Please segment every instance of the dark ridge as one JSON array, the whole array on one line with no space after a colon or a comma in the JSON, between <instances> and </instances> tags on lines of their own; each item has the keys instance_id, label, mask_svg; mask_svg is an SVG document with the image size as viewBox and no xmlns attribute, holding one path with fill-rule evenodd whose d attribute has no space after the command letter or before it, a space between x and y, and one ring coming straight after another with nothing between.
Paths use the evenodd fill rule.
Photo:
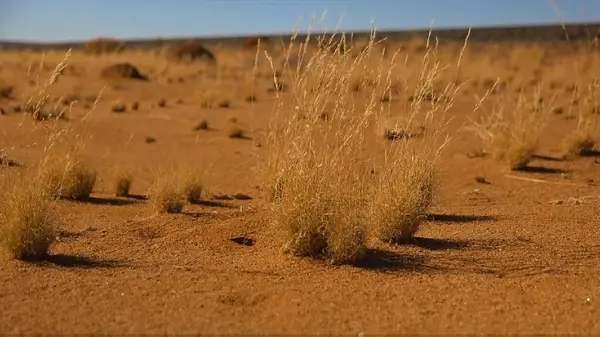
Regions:
<instances>
[{"instance_id":1,"label":"dark ridge","mask_svg":"<svg viewBox=\"0 0 600 337\"><path fill-rule=\"evenodd\" d=\"M559 42L566 41L566 35L572 41L590 41L600 36L600 22L582 22L562 25L557 23L529 25L510 25L479 27L472 28L469 42L476 42L528 41L545 42ZM125 48L142 49L193 41L209 46L218 42L224 45L234 45L243 46L250 35L231 36L181 37L163 38L127 39L122 40ZM87 41L38 42L10 41L0 41L0 49L65 49L69 48L82 49ZM412 29L410 30L378 30L378 38L386 38L390 41L403 41L414 38L426 38L430 29ZM461 41L465 39L468 29L464 27L456 28L434 28L432 32L432 38L436 37L443 41ZM289 40L292 35L290 32L283 34L260 34L265 38L272 40ZM367 38L371 32L367 31L350 32L346 34L352 34L354 38ZM307 35L303 33L297 36L301 41ZM320 34L313 31L313 35Z\"/></svg>"}]
</instances>

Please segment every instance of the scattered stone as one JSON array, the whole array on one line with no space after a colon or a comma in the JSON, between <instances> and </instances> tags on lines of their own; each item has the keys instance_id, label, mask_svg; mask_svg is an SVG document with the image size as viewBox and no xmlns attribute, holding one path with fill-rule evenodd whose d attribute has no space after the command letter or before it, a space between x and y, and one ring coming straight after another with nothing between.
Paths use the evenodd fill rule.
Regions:
<instances>
[{"instance_id":1,"label":"scattered stone","mask_svg":"<svg viewBox=\"0 0 600 337\"><path fill-rule=\"evenodd\" d=\"M241 193L236 193L232 195L233 198L239 200L250 200L253 198L248 195Z\"/></svg>"},{"instance_id":2,"label":"scattered stone","mask_svg":"<svg viewBox=\"0 0 600 337\"><path fill-rule=\"evenodd\" d=\"M583 204L592 199L598 198L599 197L591 196L586 196L582 197L578 197L580 198L572 197L567 198L569 199L561 200L560 199L549 201L549 204L556 205L566 204L573 205L578 205Z\"/></svg>"},{"instance_id":3,"label":"scattered stone","mask_svg":"<svg viewBox=\"0 0 600 337\"><path fill-rule=\"evenodd\" d=\"M127 108L125 104L123 102L119 101L115 101L112 106L111 109L112 112L119 113L126 112Z\"/></svg>"},{"instance_id":4,"label":"scattered stone","mask_svg":"<svg viewBox=\"0 0 600 337\"><path fill-rule=\"evenodd\" d=\"M477 183L486 184L491 184L490 182L486 180L486 178L481 176L477 176L476 178L475 176L475 180Z\"/></svg>"},{"instance_id":5,"label":"scattered stone","mask_svg":"<svg viewBox=\"0 0 600 337\"><path fill-rule=\"evenodd\" d=\"M234 199L230 196L225 194L213 194L212 197L213 200L232 200Z\"/></svg>"},{"instance_id":6,"label":"scattered stone","mask_svg":"<svg viewBox=\"0 0 600 337\"><path fill-rule=\"evenodd\" d=\"M248 238L244 236L239 236L241 237L236 237L229 239L232 241L238 244L246 246L252 246L255 244L255 240Z\"/></svg>"},{"instance_id":7,"label":"scattered stone","mask_svg":"<svg viewBox=\"0 0 600 337\"><path fill-rule=\"evenodd\" d=\"M481 158L487 156L487 152L483 150L479 149L470 152L466 154L468 158Z\"/></svg>"}]
</instances>

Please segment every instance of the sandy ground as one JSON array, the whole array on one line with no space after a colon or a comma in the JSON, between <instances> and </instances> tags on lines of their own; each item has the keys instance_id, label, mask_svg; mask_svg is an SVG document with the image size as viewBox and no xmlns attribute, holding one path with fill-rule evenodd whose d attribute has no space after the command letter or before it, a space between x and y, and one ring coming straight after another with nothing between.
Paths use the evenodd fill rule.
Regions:
<instances>
[{"instance_id":1,"label":"sandy ground","mask_svg":"<svg viewBox=\"0 0 600 337\"><path fill-rule=\"evenodd\" d=\"M81 118L100 89L108 84L88 126L94 136L86 148L101 175L90 202L60 202L60 213L64 223L49 261L37 263L20 262L0 253L0 333L469 333L600 333L600 158L591 156L567 161L561 159L560 139L577 124L576 120L553 114L540 142L540 152L528 172L509 172L489 157L471 158L467 155L483 146L475 134L457 130L473 105L475 94L483 94L482 85L469 86L451 111L456 120L452 124L453 139L442 156L440 194L414 245L394 246L373 242L367 259L358 266L330 266L321 262L285 256L263 215L264 200L256 186L260 183L255 168L263 151L261 133L266 128L274 100L266 74L256 82L257 102L249 103L244 98L248 93L247 73L251 71L253 52L240 53L228 60L219 76L205 64L192 69L138 53L95 57L72 54L72 66L50 91L53 96L77 94L81 101L70 113L74 120ZM182 158L206 169L205 183L213 194L247 193L252 200L227 200L187 206L182 214L155 216L144 198L116 198L111 195L109 169L117 164L134 168L133 194L145 195L153 169ZM16 87L16 99L0 101L7 113L0 117L0 145L15 160L29 166L42 154L38 142L44 133L39 125L11 110L33 86L41 53L7 52L1 55L0 78ZM514 64L524 64L515 69L497 66L498 59L481 59L467 68L466 73L480 83L500 75L527 78L533 49L526 46ZM152 77L149 82L125 81L111 84L97 75L103 65L128 60ZM557 104L567 104L568 70L556 67L563 59L539 67L537 74L549 84L558 81ZM231 98L230 108L203 108L197 92L207 87ZM112 100L138 101L141 109L120 114L109 111ZM232 116L247 133L248 139L229 139L225 131ZM45 56L42 79L65 54L52 52ZM192 131L195 124L205 118L212 128L207 131ZM243 236L253 239L254 245L241 245L230 239ZM167 100L166 108L155 105L161 97ZM484 177L490 184L478 183L475 177ZM146 144L145 137L155 137L156 143Z\"/></svg>"}]
</instances>

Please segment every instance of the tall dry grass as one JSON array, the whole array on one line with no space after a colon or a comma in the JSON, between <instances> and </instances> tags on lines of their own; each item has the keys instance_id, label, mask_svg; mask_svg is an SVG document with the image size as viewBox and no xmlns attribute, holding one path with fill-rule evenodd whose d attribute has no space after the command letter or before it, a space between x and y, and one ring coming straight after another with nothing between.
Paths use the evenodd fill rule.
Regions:
<instances>
[{"instance_id":1,"label":"tall dry grass","mask_svg":"<svg viewBox=\"0 0 600 337\"><path fill-rule=\"evenodd\" d=\"M85 129L85 122L89 119L101 96L99 94L91 110L82 118L65 124L60 118L40 118L44 107L49 100L48 88L56 82L67 65L72 51L68 50L63 60L59 63L46 81L40 82L38 78L34 92L29 94L24 115L30 114L36 122L34 129L41 128L46 131L45 137L35 144L43 146L43 157L33 165L32 169L22 174L21 179L12 179L8 176L4 176L2 182L2 201L0 208L0 229L2 241L9 252L17 259L39 259L47 255L55 236L55 231L60 220L56 208L57 198L86 199L92 191L96 178L95 171L87 164L83 151L85 143L90 139L89 130ZM18 127L23 127L26 123L21 123Z\"/></svg>"},{"instance_id":2,"label":"tall dry grass","mask_svg":"<svg viewBox=\"0 0 600 337\"><path fill-rule=\"evenodd\" d=\"M568 110L568 115L576 114L577 124L574 130L570 131L563 140L562 144L566 158L589 155L595 153L598 131L598 121L596 116L594 116L594 110L599 106L600 90L600 79L596 78L592 78L587 85L582 85L581 75L580 75L574 90L572 94L572 98Z\"/></svg>"},{"instance_id":3,"label":"tall dry grass","mask_svg":"<svg viewBox=\"0 0 600 337\"><path fill-rule=\"evenodd\" d=\"M540 136L547 124L552 104L545 102L542 95L541 85L531 93L520 92L516 100L508 98L505 94L500 94L493 102L492 112L480 115L477 119L471 120L471 128L485 143L493 158L501 163L511 170L517 170L525 168L533 158L538 148Z\"/></svg>"},{"instance_id":4,"label":"tall dry grass","mask_svg":"<svg viewBox=\"0 0 600 337\"><path fill-rule=\"evenodd\" d=\"M277 93L278 102L266 136L267 159L261 168L269 200L268 215L285 240L285 250L299 256L322 256L335 263L353 263L365 254L368 235L375 233L385 241L411 238L418 228L422 216L433 199L439 155L447 139L445 135L445 113L452 105L458 89L456 85L450 84L443 90L444 99L431 99L431 91L443 68L435 59L435 46L431 45L423 60L421 77L411 92L415 97L402 115L406 128L417 122L423 123L425 131L420 139L410 139L391 143L372 131L390 116L390 100L381 101L382 94L393 96L391 85L398 51L387 58L375 52L377 41L374 29L370 41L358 51L347 52L345 33L313 36L309 33L303 41L298 41L294 35L286 50L286 60L293 59L298 63L284 62L289 65L280 78L269 54L266 54L275 74L273 78L276 86L283 76L290 85L286 93ZM315 50L308 47L316 39L319 47ZM356 83L357 79L368 83Z\"/></svg>"},{"instance_id":5,"label":"tall dry grass","mask_svg":"<svg viewBox=\"0 0 600 337\"><path fill-rule=\"evenodd\" d=\"M54 240L59 223L59 218L56 209L55 200L50 194L43 181L35 176L23 176L15 181L9 181L4 178L0 184L2 203L0 203L0 241L13 258L24 260L30 260L43 258L47 255Z\"/></svg>"},{"instance_id":6,"label":"tall dry grass","mask_svg":"<svg viewBox=\"0 0 600 337\"><path fill-rule=\"evenodd\" d=\"M416 81L411 84L407 81L403 81L401 96L412 97L399 115L391 119L395 122L390 125L390 115L375 115L378 120L379 128L384 130L377 139L379 152L375 159L374 180L370 182L369 221L376 236L384 242L402 243L411 240L417 232L435 198L439 186L437 174L442 151L451 139L447 128L451 118L448 112L453 106L464 84L457 80L463 54L467 45L469 34L467 34L455 64L443 64L438 57L439 44L437 40L433 40L430 35L424 44L421 66ZM454 67L454 80L443 82L443 75L450 71ZM400 141L389 142L390 134L394 135L392 139ZM481 105L481 101L475 106L475 110Z\"/></svg>"}]
</instances>

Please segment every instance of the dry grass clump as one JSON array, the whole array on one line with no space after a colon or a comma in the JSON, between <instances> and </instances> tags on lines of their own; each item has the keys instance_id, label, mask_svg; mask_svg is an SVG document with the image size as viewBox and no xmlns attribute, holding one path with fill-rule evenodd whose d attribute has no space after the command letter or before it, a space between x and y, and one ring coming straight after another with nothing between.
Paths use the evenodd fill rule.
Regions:
<instances>
[{"instance_id":1,"label":"dry grass clump","mask_svg":"<svg viewBox=\"0 0 600 337\"><path fill-rule=\"evenodd\" d=\"M438 184L436 175L440 152L443 147L433 148L429 146L410 146L393 144L404 149L404 151L391 151L394 157L386 158L383 165L377 169L375 175L376 183L371 194L370 217L377 237L384 242L399 243L409 241L415 235L431 204Z\"/></svg>"},{"instance_id":2,"label":"dry grass clump","mask_svg":"<svg viewBox=\"0 0 600 337\"><path fill-rule=\"evenodd\" d=\"M112 112L121 113L126 112L127 108L126 104L122 101L121 100L117 100L112 103L111 110Z\"/></svg>"},{"instance_id":3,"label":"dry grass clump","mask_svg":"<svg viewBox=\"0 0 600 337\"><path fill-rule=\"evenodd\" d=\"M203 187L202 180L200 176L191 169L181 171L181 177L182 181L181 183L181 187L186 198L186 200L192 203L196 203L200 201L202 197Z\"/></svg>"},{"instance_id":4,"label":"dry grass clump","mask_svg":"<svg viewBox=\"0 0 600 337\"><path fill-rule=\"evenodd\" d=\"M65 151L53 151L45 158L41 165L41 176L51 195L62 198L77 200L84 200L88 198L92 192L96 181L97 175L95 170L88 163L83 153L83 146L79 144L68 147Z\"/></svg>"},{"instance_id":5,"label":"dry grass clump","mask_svg":"<svg viewBox=\"0 0 600 337\"><path fill-rule=\"evenodd\" d=\"M596 142L592 135L588 130L582 129L577 129L569 134L564 141L564 145L566 154L565 155L567 158L592 154L595 152L595 148Z\"/></svg>"},{"instance_id":6,"label":"dry grass clump","mask_svg":"<svg viewBox=\"0 0 600 337\"><path fill-rule=\"evenodd\" d=\"M566 158L573 158L573 157L590 155L596 153L596 142L594 135L596 134L597 126L596 122L593 116L586 114L582 108L578 116L577 128L568 134L563 141L563 146Z\"/></svg>"},{"instance_id":7,"label":"dry grass clump","mask_svg":"<svg viewBox=\"0 0 600 337\"><path fill-rule=\"evenodd\" d=\"M356 141L344 142L361 136L360 127L364 121L345 112L341 105L348 102L346 92L341 86L348 81L345 69L355 66L348 58L330 55L329 48L324 48L310 56L301 48L298 65L291 64L292 69L287 69L292 80L290 96L278 96L279 102L267 139L268 161L264 169L267 190L270 194L269 217L284 236L286 250L298 256L321 256L338 263L351 263L361 258L366 248L366 229L363 222L361 196L365 195L362 184L358 180L365 175L355 164L356 154L361 152ZM316 122L324 107L333 100L341 103L331 114L335 121L326 125ZM316 83L321 86L320 94L312 94L318 90L306 90ZM295 42L292 38L289 51ZM309 35L303 45L309 42ZM291 101L285 97L295 97ZM273 77L277 86L277 77Z\"/></svg>"},{"instance_id":8,"label":"dry grass clump","mask_svg":"<svg viewBox=\"0 0 600 337\"><path fill-rule=\"evenodd\" d=\"M339 50L339 43L320 37L316 37L321 48L313 54L309 54L306 47L311 43L310 33L299 47L298 64L286 63L290 65L285 76L291 77L290 96L277 96L279 101L267 137L267 162L263 169L266 188L270 202L269 207L269 217L282 234L286 250L295 255L304 256L323 257L334 263L352 263L358 261L366 252L367 226L367 203L370 155L366 148L365 130L374 114L378 100L376 95L371 95L361 104L348 95L347 89L354 70L366 64L372 55L367 52L360 55L355 59L347 54L331 53L331 50ZM328 108L328 119L324 122L321 116L324 110ZM293 37L288 50L288 58L295 42ZM279 77L274 76L275 86ZM269 58L274 72L273 61Z\"/></svg>"},{"instance_id":9,"label":"dry grass clump","mask_svg":"<svg viewBox=\"0 0 600 337\"><path fill-rule=\"evenodd\" d=\"M579 79L575 88L583 88L574 91L569 108L569 112L575 109L577 110L577 128L567 135L562 144L565 151L565 157L570 158L580 156L590 155L596 153L596 140L594 137L597 133L598 127L597 120L594 115L593 108L597 104L600 90L600 79L593 78L587 86L581 86ZM575 107L575 101L582 101Z\"/></svg>"},{"instance_id":10,"label":"dry grass clump","mask_svg":"<svg viewBox=\"0 0 600 337\"><path fill-rule=\"evenodd\" d=\"M97 38L89 41L85 44L83 49L85 53L94 55L98 55L110 53L115 53L120 52L124 50L124 43L118 39L108 38Z\"/></svg>"},{"instance_id":11,"label":"dry grass clump","mask_svg":"<svg viewBox=\"0 0 600 337\"><path fill-rule=\"evenodd\" d=\"M120 197L124 197L128 196L133 182L133 177L132 173L128 170L122 169L117 169L114 173L114 192L116 196Z\"/></svg>"},{"instance_id":12,"label":"dry grass clump","mask_svg":"<svg viewBox=\"0 0 600 337\"><path fill-rule=\"evenodd\" d=\"M148 193L150 202L154 212L158 214L179 213L182 211L185 204L186 196L179 183L175 177L167 175L159 175L154 181Z\"/></svg>"},{"instance_id":13,"label":"dry grass clump","mask_svg":"<svg viewBox=\"0 0 600 337\"><path fill-rule=\"evenodd\" d=\"M209 129L209 124L207 120L206 119L202 119L193 129L194 131L207 130Z\"/></svg>"},{"instance_id":14,"label":"dry grass clump","mask_svg":"<svg viewBox=\"0 0 600 337\"><path fill-rule=\"evenodd\" d=\"M130 63L116 63L102 68L101 72L101 76L107 78L133 79L136 80L147 80L148 78L140 73L139 69Z\"/></svg>"},{"instance_id":15,"label":"dry grass clump","mask_svg":"<svg viewBox=\"0 0 600 337\"><path fill-rule=\"evenodd\" d=\"M229 97L221 92L210 90L200 90L199 94L201 103L200 102L201 107L206 108L231 108L231 101Z\"/></svg>"},{"instance_id":16,"label":"dry grass clump","mask_svg":"<svg viewBox=\"0 0 600 337\"><path fill-rule=\"evenodd\" d=\"M240 127L236 125L232 124L230 124L227 129L227 136L230 138L245 138L245 134L244 130Z\"/></svg>"},{"instance_id":17,"label":"dry grass clump","mask_svg":"<svg viewBox=\"0 0 600 337\"><path fill-rule=\"evenodd\" d=\"M426 97L432 92L447 66L443 66L437 56L438 46L426 41L418 82L414 88L406 88L406 94L420 98L411 100L407 107L407 115L400 117L378 116L378 123L383 130L384 137L378 135L377 140L383 153L374 158L374 165L369 194L369 220L377 237L384 242L402 243L411 240L417 232L433 201L438 187L437 174L441 153L449 139L447 132L447 112L453 105L463 83L451 82L437 92L446 99L440 100L420 99ZM460 68L460 55L456 67ZM466 40L462 52L466 46Z\"/></svg>"},{"instance_id":18,"label":"dry grass clump","mask_svg":"<svg viewBox=\"0 0 600 337\"><path fill-rule=\"evenodd\" d=\"M290 95L278 96L279 103L269 129L266 142L267 162L262 168L269 202L269 217L282 234L289 252L302 256L323 256L335 263L356 263L366 251L367 234L374 232L385 241L408 239L414 235L426 210L432 202L436 185L436 171L440 152L446 143L444 132L446 124L445 114L452 105L459 87L451 83L444 90L445 100L414 100L408 104L407 128L418 122L425 126L421 138L389 142L378 134L369 130L378 126L390 113L390 103L381 102L382 94L390 93L397 52L389 59L375 53L376 40L373 33L367 46L358 53L344 53L345 37L317 37L320 48L313 54L306 53L311 38L310 34L299 46L298 65L291 64L284 76L291 78ZM436 57L436 49L428 45L428 51L423 60L421 78L413 93L414 97L422 97L432 90L436 79L443 69ZM361 89L363 97L358 101L347 90L352 85ZM355 74L360 71L370 84L358 83ZM321 118L327 109L327 119Z\"/></svg>"},{"instance_id":19,"label":"dry grass clump","mask_svg":"<svg viewBox=\"0 0 600 337\"><path fill-rule=\"evenodd\" d=\"M0 205L0 237L3 245L14 258L25 260L32 260L44 258L48 253L54 239L59 220L55 207L55 202L42 180L35 179L21 180L11 186L4 182L0 194L2 201Z\"/></svg>"},{"instance_id":20,"label":"dry grass clump","mask_svg":"<svg viewBox=\"0 0 600 337\"><path fill-rule=\"evenodd\" d=\"M547 122L548 113L540 102L539 90L530 98L521 93L515 102L508 99L503 99L497 101L491 114L473 122L472 128L475 132L487 145L494 159L503 163L512 170L524 169L532 159L537 149L540 136Z\"/></svg>"},{"instance_id":21,"label":"dry grass clump","mask_svg":"<svg viewBox=\"0 0 600 337\"><path fill-rule=\"evenodd\" d=\"M60 63L56 65L49 78L44 82L40 84L36 82L35 85L35 93L28 95L29 97L22 110L27 114L30 114L33 119L37 121L45 121L51 119L59 120L60 119L66 119L65 113L68 108L60 107L56 104L50 112L45 106L50 102L51 97L48 93L48 88L55 84L67 66L67 62L71 55L71 49L69 49Z\"/></svg>"},{"instance_id":22,"label":"dry grass clump","mask_svg":"<svg viewBox=\"0 0 600 337\"><path fill-rule=\"evenodd\" d=\"M200 43L194 41L190 41L170 46L166 51L166 58L172 61L183 62L191 62L195 61L204 60L212 62L216 61L214 54Z\"/></svg>"}]
</instances>

